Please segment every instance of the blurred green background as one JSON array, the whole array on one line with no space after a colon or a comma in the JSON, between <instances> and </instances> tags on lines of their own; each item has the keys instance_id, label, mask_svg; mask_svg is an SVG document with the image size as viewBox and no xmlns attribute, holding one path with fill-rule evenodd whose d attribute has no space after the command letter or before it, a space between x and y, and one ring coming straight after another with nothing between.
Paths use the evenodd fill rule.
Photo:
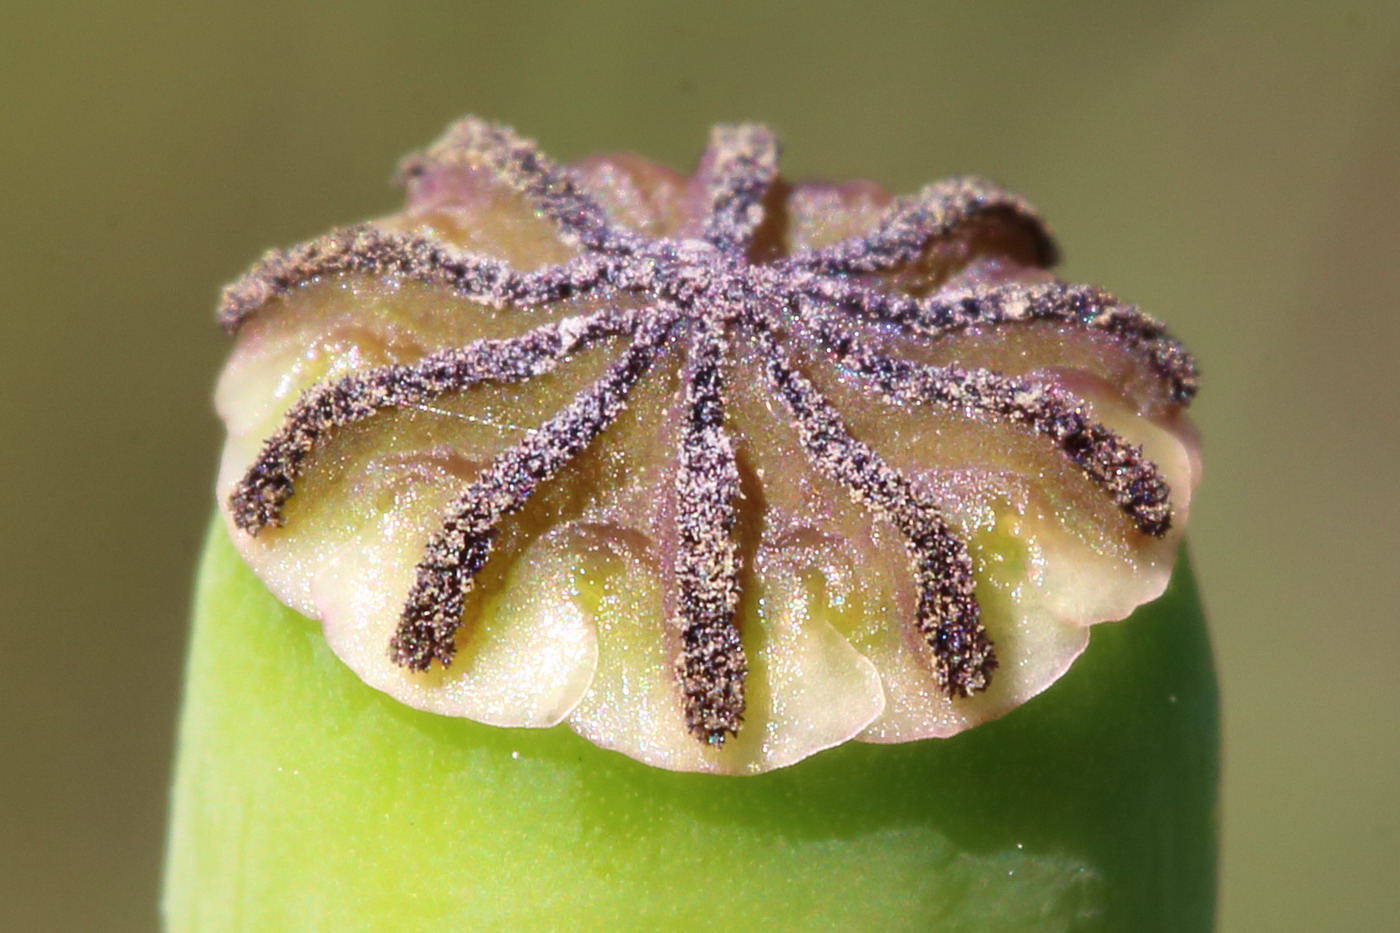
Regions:
<instances>
[{"instance_id":1,"label":"blurred green background","mask_svg":"<svg viewBox=\"0 0 1400 933\"><path fill-rule=\"evenodd\" d=\"M562 159L620 147L688 167L714 120L765 119L784 135L789 176L871 177L900 192L954 171L988 173L1027 194L1054 222L1068 258L1064 274L1110 287L1167 320L1203 361L1207 382L1195 412L1206 438L1207 470L1191 530L1219 654L1226 724L1222 931L1393 930L1400 913L1400 626L1397 617L1397 394L1390 364L1400 338L1400 6L1395 3L729 3L213 2L7 3L0 8L0 550L0 927L24 931L153 930L190 576L207 514L219 432L208 392L226 346L210 315L218 288L263 251L393 207L398 197L385 183L397 158L467 111L511 122Z\"/></svg>"}]
</instances>

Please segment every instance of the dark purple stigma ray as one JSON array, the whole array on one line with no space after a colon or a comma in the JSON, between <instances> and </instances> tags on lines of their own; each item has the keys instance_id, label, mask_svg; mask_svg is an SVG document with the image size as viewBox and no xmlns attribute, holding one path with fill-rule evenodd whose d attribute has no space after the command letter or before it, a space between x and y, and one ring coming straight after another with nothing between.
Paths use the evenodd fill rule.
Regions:
<instances>
[{"instance_id":1,"label":"dark purple stigma ray","mask_svg":"<svg viewBox=\"0 0 1400 933\"><path fill-rule=\"evenodd\" d=\"M1012 378L991 370L923 365L881 354L869 348L859 336L828 319L818 319L815 328L818 338L838 362L877 388L882 395L895 402L939 405L957 410L969 417L1025 426L1052 443L1126 514L1141 533L1161 537L1171 526L1170 488L1154 464L1143 456L1142 451L1093 418L1087 404L1056 385L1029 379Z\"/></svg>"},{"instance_id":2,"label":"dark purple stigma ray","mask_svg":"<svg viewBox=\"0 0 1400 933\"><path fill-rule=\"evenodd\" d=\"M540 213L554 222L565 242L607 253L627 253L639 247L643 239L614 225L600 204L583 190L572 173L542 153L534 142L521 137L511 128L470 117L456 123L438 142L423 153L412 155L401 161L398 176L403 182L442 167L485 165L501 183L518 192Z\"/></svg>"},{"instance_id":3,"label":"dark purple stigma ray","mask_svg":"<svg viewBox=\"0 0 1400 933\"><path fill-rule=\"evenodd\" d=\"M737 311L724 296L691 298L688 309L692 324L691 346L683 378L682 419L674 490L676 547L673 568L676 590L676 625L681 635L681 652L676 664L688 732L716 748L739 733L745 709L745 684L748 666L735 616L739 596L737 548L733 539L739 478L733 445L724 428L723 367L728 348L727 332ZM715 126L699 172L707 200L702 237L730 261L743 256L764 216L762 201L777 175L778 143L769 129L758 125Z\"/></svg>"},{"instance_id":4,"label":"dark purple stigma ray","mask_svg":"<svg viewBox=\"0 0 1400 933\"><path fill-rule=\"evenodd\" d=\"M675 609L682 648L677 664L688 731L709 744L722 747L728 735L738 735L745 707L744 686L748 665L734 617L739 595L737 550L733 539L739 478L733 445L725 431L722 369L727 349L724 321L713 317L693 328L692 349L684 377L683 417L674 485L676 548L673 567L677 590Z\"/></svg>"},{"instance_id":5,"label":"dark purple stigma ray","mask_svg":"<svg viewBox=\"0 0 1400 933\"><path fill-rule=\"evenodd\" d=\"M971 558L964 543L955 535L928 492L888 465L874 450L852 437L836 410L807 379L791 365L779 345L770 323L756 317L750 323L765 356L765 374L796 425L802 449L818 470L848 490L854 499L898 530L910 558L917 595L915 626L933 652L935 681L949 696L964 697L986 690L997 663L994 648L982 624L974 590L974 574Z\"/></svg>"},{"instance_id":6,"label":"dark purple stigma ray","mask_svg":"<svg viewBox=\"0 0 1400 933\"><path fill-rule=\"evenodd\" d=\"M1058 251L1048 229L1035 210L1025 200L989 181L974 176L944 180L927 186L914 197L898 199L885 213L870 233L850 238L827 247L797 253L787 261L796 267L835 273L865 273L885 271L917 259L931 240L946 237L970 222L983 218L1007 218L1024 230L1034 239L1037 265L1048 267L1057 263Z\"/></svg>"},{"instance_id":7,"label":"dark purple stigma ray","mask_svg":"<svg viewBox=\"0 0 1400 933\"><path fill-rule=\"evenodd\" d=\"M391 365L368 370L308 389L288 413L278 431L266 440L257 458L229 498L229 508L236 526L255 535L264 527L282 525L282 512L309 457L337 430L389 409L413 407L482 383L521 381L548 373L567 357L601 340L634 330L642 312L604 310L547 324L514 338L478 340L464 347L434 352L409 365Z\"/></svg>"},{"instance_id":8,"label":"dark purple stigma ray","mask_svg":"<svg viewBox=\"0 0 1400 933\"><path fill-rule=\"evenodd\" d=\"M762 200L776 178L778 170L779 146L775 136L765 127L753 124L715 127L702 165L710 207L707 213L703 233L703 238L724 252L739 254L746 250L763 218Z\"/></svg>"},{"instance_id":9,"label":"dark purple stigma ray","mask_svg":"<svg viewBox=\"0 0 1400 933\"><path fill-rule=\"evenodd\" d=\"M1169 385L1174 403L1188 404L1198 390L1199 376L1194 358L1158 321L1100 289L1057 281L1037 283L1004 283L993 286L941 291L922 299L895 294L847 279L825 276L804 281L801 291L820 304L834 306L870 321L894 324L909 335L936 339L979 325L1023 324L1035 321L1059 322L1107 334L1150 363L1158 375Z\"/></svg>"},{"instance_id":10,"label":"dark purple stigma ray","mask_svg":"<svg viewBox=\"0 0 1400 933\"><path fill-rule=\"evenodd\" d=\"M463 621L464 602L493 548L500 520L520 510L535 490L586 449L625 409L631 391L656 360L677 322L674 314L658 314L642 321L632 343L606 374L538 428L532 430L518 443L500 453L447 509L442 523L427 544L390 647L391 660L414 671L426 671L434 659L448 667L456 651L455 636Z\"/></svg>"},{"instance_id":11,"label":"dark purple stigma ray","mask_svg":"<svg viewBox=\"0 0 1400 933\"><path fill-rule=\"evenodd\" d=\"M445 288L461 297L496 309L545 305L589 294L605 284L617 261L603 255L587 254L569 262L521 274L500 260L468 253L438 240L410 234L391 233L366 224L344 228L288 250L271 250L247 273L224 290L219 311L219 321L228 333L235 333L253 313L272 300L322 277L344 273L405 278L429 286Z\"/></svg>"}]
</instances>

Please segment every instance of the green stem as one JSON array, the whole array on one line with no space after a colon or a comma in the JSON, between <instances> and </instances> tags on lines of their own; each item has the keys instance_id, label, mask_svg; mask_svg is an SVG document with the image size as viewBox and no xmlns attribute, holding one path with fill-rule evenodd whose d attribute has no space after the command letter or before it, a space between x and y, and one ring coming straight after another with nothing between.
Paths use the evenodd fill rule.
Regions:
<instances>
[{"instance_id":1,"label":"green stem","mask_svg":"<svg viewBox=\"0 0 1400 933\"><path fill-rule=\"evenodd\" d=\"M776 772L752 777L721 777L660 771L590 745L564 729L504 730L414 711L365 686L333 657L313 623L282 607L246 569L216 525L201 569L182 720L164 909L171 931L278 930L760 930L1205 931L1213 927L1216 858L1217 698L1210 648L1190 569L1183 559L1168 594L1124 622L1097 627L1088 651L1052 690L1006 717L951 739L892 746L849 744Z\"/></svg>"}]
</instances>

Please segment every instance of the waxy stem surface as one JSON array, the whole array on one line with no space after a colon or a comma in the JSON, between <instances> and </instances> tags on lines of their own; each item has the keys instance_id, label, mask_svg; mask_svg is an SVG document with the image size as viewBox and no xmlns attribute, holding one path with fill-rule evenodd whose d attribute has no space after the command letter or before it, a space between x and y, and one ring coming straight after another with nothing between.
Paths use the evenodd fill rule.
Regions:
<instances>
[{"instance_id":1,"label":"waxy stem surface","mask_svg":"<svg viewBox=\"0 0 1400 933\"><path fill-rule=\"evenodd\" d=\"M1213 928L1216 859L1217 695L1208 639L1188 564L1181 560L1166 596L1137 610L1128 623L1098 626L1085 656L1050 690L1005 717L949 739L890 745L847 744L769 774L738 778L660 770L593 746L564 728L506 730L414 710L365 685L332 655L316 625L278 603L238 558L216 522L201 571L182 723L164 908L168 930L724 930L1195 931Z\"/></svg>"}]
</instances>

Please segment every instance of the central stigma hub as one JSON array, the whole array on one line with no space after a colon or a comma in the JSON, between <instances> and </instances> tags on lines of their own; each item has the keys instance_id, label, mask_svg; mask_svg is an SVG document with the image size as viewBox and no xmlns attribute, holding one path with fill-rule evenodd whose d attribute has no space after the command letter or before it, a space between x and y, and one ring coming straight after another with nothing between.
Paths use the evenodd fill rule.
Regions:
<instances>
[{"instance_id":1,"label":"central stigma hub","mask_svg":"<svg viewBox=\"0 0 1400 933\"><path fill-rule=\"evenodd\" d=\"M656 240L634 256L629 265L629 276L646 281L649 291L691 313L710 314L720 307L749 303L758 293L754 269L743 254L720 249L710 242L696 238Z\"/></svg>"}]
</instances>

